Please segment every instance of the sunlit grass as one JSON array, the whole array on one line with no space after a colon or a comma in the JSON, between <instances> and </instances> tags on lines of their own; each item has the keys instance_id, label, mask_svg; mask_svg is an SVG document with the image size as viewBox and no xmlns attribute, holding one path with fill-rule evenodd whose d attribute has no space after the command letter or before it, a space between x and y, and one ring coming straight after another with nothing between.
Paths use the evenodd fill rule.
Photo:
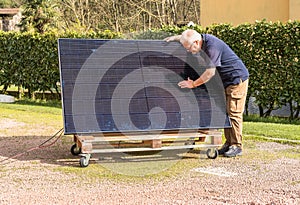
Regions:
<instances>
[{"instance_id":1,"label":"sunlit grass","mask_svg":"<svg viewBox=\"0 0 300 205\"><path fill-rule=\"evenodd\" d=\"M279 142L281 138L282 140L280 141L289 141L295 143L299 142L300 145L300 126L298 125L290 124L272 123L252 122L244 122L244 127L243 131L246 139L250 137L253 139L262 140L269 140L273 138Z\"/></svg>"},{"instance_id":2,"label":"sunlit grass","mask_svg":"<svg viewBox=\"0 0 300 205\"><path fill-rule=\"evenodd\" d=\"M60 107L58 107L58 103L50 102L38 102L34 103L29 101L18 101L14 103L0 103L0 119L3 123L7 122L8 124L13 122L15 126L11 127L8 126L6 129L0 127L1 132L0 136L5 135L15 136L38 135L50 135L57 130L63 127L62 118L62 111Z\"/></svg>"}]
</instances>

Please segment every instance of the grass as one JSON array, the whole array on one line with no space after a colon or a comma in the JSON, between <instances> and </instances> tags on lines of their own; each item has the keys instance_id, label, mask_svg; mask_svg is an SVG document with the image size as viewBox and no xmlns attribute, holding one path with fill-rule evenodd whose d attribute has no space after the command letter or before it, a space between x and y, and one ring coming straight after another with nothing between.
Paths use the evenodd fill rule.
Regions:
<instances>
[{"instance_id":1,"label":"grass","mask_svg":"<svg viewBox=\"0 0 300 205\"><path fill-rule=\"evenodd\" d=\"M37 113L41 114L44 113L57 114L61 114L61 103L58 101L53 101L35 100L36 101L26 99L24 100L18 100L14 103L0 103L0 109L7 110L26 111L30 112L29 114Z\"/></svg>"},{"instance_id":2,"label":"grass","mask_svg":"<svg viewBox=\"0 0 300 205\"><path fill-rule=\"evenodd\" d=\"M147 161L137 162L121 161L117 163L113 162L99 163L91 163L87 168L83 168L70 166L59 166L52 169L68 174L75 174L80 177L91 180L96 179L105 179L133 181L143 181L148 179L160 181L163 178L168 178L185 173L188 170L211 163L211 160L199 160L199 156L195 157L186 157L181 160L167 160ZM300 123L298 119L290 123L287 119L277 118L260 118L255 115L250 117L245 117L244 128L244 145L247 149L247 154L240 160L254 160L259 158L265 160L270 161L279 157L295 158L299 159L299 149L293 148L272 152L265 150L256 151L256 142L272 141L294 145L295 144L300 144ZM62 111L60 101L43 101L21 100L11 104L6 104L0 103L0 123L8 119L26 124L20 127L19 126L15 134L12 129L1 129L0 135L13 136L27 136L34 135L35 131L39 135L46 135L53 134L63 126L62 119ZM65 143L70 143L71 148L72 139L71 135ZM155 170L161 170L159 173L155 173Z\"/></svg>"},{"instance_id":3,"label":"grass","mask_svg":"<svg viewBox=\"0 0 300 205\"><path fill-rule=\"evenodd\" d=\"M262 118L255 116L247 116L245 118L243 131L246 138L258 140L263 141L275 141L283 143L300 144L300 120L295 120L291 121L287 120L289 119L276 117Z\"/></svg>"},{"instance_id":4,"label":"grass","mask_svg":"<svg viewBox=\"0 0 300 205\"><path fill-rule=\"evenodd\" d=\"M250 115L248 116L244 116L244 121L258 122L265 123L274 123L285 124L289 124L300 125L300 118L298 119L294 119L292 120L286 117L277 117L273 116L265 117L260 117L257 115Z\"/></svg>"},{"instance_id":5,"label":"grass","mask_svg":"<svg viewBox=\"0 0 300 205\"><path fill-rule=\"evenodd\" d=\"M44 126L52 126L56 128L60 128L63 126L62 121L62 117L61 102L57 100L56 101L32 100L24 99L26 100L19 100L14 103L10 104L0 103L0 108L1 118L13 119L17 121L27 123L32 125L37 124L44 124ZM266 118L262 118L255 116L245 116L244 120L244 124L243 131L246 139L252 139L264 141L269 141L272 137L275 140L281 139L288 142L295 143L300 142L300 119L291 121L285 118L272 117Z\"/></svg>"},{"instance_id":6,"label":"grass","mask_svg":"<svg viewBox=\"0 0 300 205\"><path fill-rule=\"evenodd\" d=\"M0 119L8 121L10 120L15 123L17 123L21 126L17 126L19 134L12 131L14 130L7 129L1 131L0 135L7 135L13 132L12 136L29 135L48 135L63 127L62 118L62 111L58 101L49 101L51 102L39 101L21 100L14 103L0 103L0 112L1 114ZM33 131L36 130L36 133Z\"/></svg>"}]
</instances>

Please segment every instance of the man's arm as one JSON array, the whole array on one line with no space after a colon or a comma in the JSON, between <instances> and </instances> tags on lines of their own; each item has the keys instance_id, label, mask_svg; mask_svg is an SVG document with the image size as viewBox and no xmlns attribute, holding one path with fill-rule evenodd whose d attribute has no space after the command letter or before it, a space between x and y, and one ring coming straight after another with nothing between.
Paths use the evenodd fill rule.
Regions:
<instances>
[{"instance_id":1,"label":"man's arm","mask_svg":"<svg viewBox=\"0 0 300 205\"><path fill-rule=\"evenodd\" d=\"M216 68L209 68L204 71L204 72L198 79L194 81L189 78L187 79L189 80L185 80L178 83L178 86L182 88L195 88L209 81L215 74L215 72Z\"/></svg>"},{"instance_id":2,"label":"man's arm","mask_svg":"<svg viewBox=\"0 0 300 205\"><path fill-rule=\"evenodd\" d=\"M204 84L210 80L215 74L215 72L216 68L208 68L210 69L206 69L202 75L196 80L195 80L193 84L194 84L194 87L197 87L203 84Z\"/></svg>"},{"instance_id":3,"label":"man's arm","mask_svg":"<svg viewBox=\"0 0 300 205\"><path fill-rule=\"evenodd\" d=\"M171 36L164 39L164 41L168 42L173 41L178 41L179 43L181 36L182 35L174 35L176 36Z\"/></svg>"}]
</instances>

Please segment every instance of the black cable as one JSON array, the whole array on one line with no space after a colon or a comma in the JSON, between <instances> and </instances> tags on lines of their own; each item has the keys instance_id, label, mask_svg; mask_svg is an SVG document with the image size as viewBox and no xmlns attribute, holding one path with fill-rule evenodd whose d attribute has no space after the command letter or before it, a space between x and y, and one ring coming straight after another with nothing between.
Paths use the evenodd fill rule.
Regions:
<instances>
[{"instance_id":1,"label":"black cable","mask_svg":"<svg viewBox=\"0 0 300 205\"><path fill-rule=\"evenodd\" d=\"M57 135L61 132L62 132L64 128L61 128L60 130L56 132L53 136L39 145L38 147L44 147L42 146L51 140ZM63 133L61 133L59 137L61 137L61 134Z\"/></svg>"},{"instance_id":2,"label":"black cable","mask_svg":"<svg viewBox=\"0 0 300 205\"><path fill-rule=\"evenodd\" d=\"M57 142L61 137L63 133L64 128L63 128L58 131L51 137L42 143L38 146L31 148L23 152L16 155L12 156L0 161L1 164L3 165L5 164L2 164L4 162L9 160L10 159L17 158L21 156L25 155L25 154L35 150L46 148L51 146ZM59 136L54 140L55 141L51 143L48 145L44 145L48 142L57 136L59 133ZM4 163L6 164L10 163L8 162L9 163Z\"/></svg>"}]
</instances>

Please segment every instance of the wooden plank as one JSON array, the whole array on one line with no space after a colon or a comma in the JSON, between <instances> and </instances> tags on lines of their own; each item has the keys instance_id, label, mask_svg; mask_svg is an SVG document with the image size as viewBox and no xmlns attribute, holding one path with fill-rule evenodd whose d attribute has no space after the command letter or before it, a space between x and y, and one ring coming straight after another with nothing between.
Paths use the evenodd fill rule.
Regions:
<instances>
[{"instance_id":1,"label":"wooden plank","mask_svg":"<svg viewBox=\"0 0 300 205\"><path fill-rule=\"evenodd\" d=\"M75 135L75 137L81 141L95 140L94 139L96 138L94 136L86 135Z\"/></svg>"},{"instance_id":2,"label":"wooden plank","mask_svg":"<svg viewBox=\"0 0 300 205\"><path fill-rule=\"evenodd\" d=\"M188 145L192 145L198 142L202 142L203 141L195 140L190 140L186 139L188 140L166 140L162 141L158 140L153 142L152 140L144 141L133 141L127 142L129 141L111 142L93 143L93 145L94 149L98 149L117 148L125 148L142 147L159 148L163 146L168 146L172 145L173 146L181 144L181 145L185 144ZM87 143L90 144L92 143Z\"/></svg>"},{"instance_id":3,"label":"wooden plank","mask_svg":"<svg viewBox=\"0 0 300 205\"><path fill-rule=\"evenodd\" d=\"M176 134L152 135L137 135L112 137L95 137L91 140L88 139L83 141L88 142L98 142L105 141L103 142L124 141L143 140L155 140L174 139L185 139L183 138L189 139L202 138L202 140L205 140L205 137L209 136L213 136L216 135L220 136L223 134L220 132L214 132L216 133L208 134L203 134L197 133L195 136L191 135L191 133L180 134Z\"/></svg>"},{"instance_id":4,"label":"wooden plank","mask_svg":"<svg viewBox=\"0 0 300 205\"><path fill-rule=\"evenodd\" d=\"M220 136L212 136L212 139L211 144L222 144L222 135Z\"/></svg>"},{"instance_id":5,"label":"wooden plank","mask_svg":"<svg viewBox=\"0 0 300 205\"><path fill-rule=\"evenodd\" d=\"M149 146L152 148L158 148L162 147L162 140L158 139L153 139L155 140L147 140L142 142L145 144L151 145Z\"/></svg>"},{"instance_id":6,"label":"wooden plank","mask_svg":"<svg viewBox=\"0 0 300 205\"><path fill-rule=\"evenodd\" d=\"M82 153L92 153L93 151L93 145L90 143L85 143L81 144L81 149Z\"/></svg>"},{"instance_id":7,"label":"wooden plank","mask_svg":"<svg viewBox=\"0 0 300 205\"><path fill-rule=\"evenodd\" d=\"M107 132L101 133L94 133L89 134L92 135L96 137L102 136L106 137L113 136L130 136L145 135L149 135L174 134L184 134L199 133L206 134L208 133L218 131L215 129L208 129L202 130L198 129L188 129L186 130L164 130L152 131L148 131L122 132L111 132L105 133Z\"/></svg>"}]
</instances>

